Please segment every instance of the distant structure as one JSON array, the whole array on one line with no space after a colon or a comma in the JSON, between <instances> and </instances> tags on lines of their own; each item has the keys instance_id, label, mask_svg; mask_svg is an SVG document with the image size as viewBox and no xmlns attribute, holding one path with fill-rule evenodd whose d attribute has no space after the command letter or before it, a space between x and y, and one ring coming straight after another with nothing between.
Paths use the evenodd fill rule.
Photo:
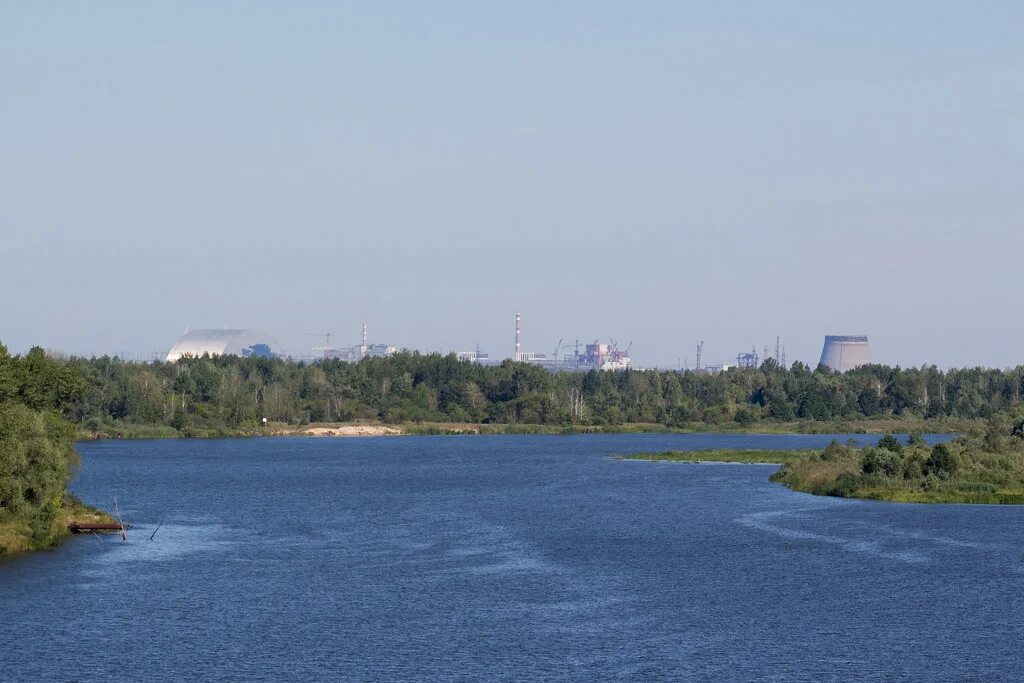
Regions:
<instances>
[{"instance_id":1,"label":"distant structure","mask_svg":"<svg viewBox=\"0 0 1024 683\"><path fill-rule=\"evenodd\" d=\"M521 341L522 330L521 327L521 313L515 313L515 336L514 353L511 360L519 362L538 364L546 364L549 360L545 354L523 351Z\"/></svg>"},{"instance_id":2,"label":"distant structure","mask_svg":"<svg viewBox=\"0 0 1024 683\"><path fill-rule=\"evenodd\" d=\"M532 359L532 354L524 354L521 350L521 314L517 312L515 315L515 339L513 360L519 362L520 362ZM526 357L530 355L530 359Z\"/></svg>"},{"instance_id":3,"label":"distant structure","mask_svg":"<svg viewBox=\"0 0 1024 683\"><path fill-rule=\"evenodd\" d=\"M773 359L778 367L785 368L787 367L786 360L786 353L785 348L781 343L781 337L777 336L775 344L774 356L770 354L768 345L764 346L763 360Z\"/></svg>"},{"instance_id":4,"label":"distant structure","mask_svg":"<svg viewBox=\"0 0 1024 683\"><path fill-rule=\"evenodd\" d=\"M756 349L752 348L751 352L747 353L741 353L737 355L737 366L742 368L753 369L759 368L760 363L760 358L756 352Z\"/></svg>"},{"instance_id":5,"label":"distant structure","mask_svg":"<svg viewBox=\"0 0 1024 683\"><path fill-rule=\"evenodd\" d=\"M277 357L283 355L283 349L275 339L262 331L249 329L196 329L188 332L175 343L166 356L166 362L175 362L185 356L197 357L207 354L211 356L224 355L233 355L245 357Z\"/></svg>"},{"instance_id":6,"label":"distant structure","mask_svg":"<svg viewBox=\"0 0 1024 683\"><path fill-rule=\"evenodd\" d=\"M515 313L515 342L512 360L539 366L553 372L564 371L609 370L623 370L630 367L631 361L629 354L632 344L628 344L624 350L620 349L614 340L604 344L598 340L586 345L581 353L579 339L573 344L563 344L564 339L559 340L553 353L548 354L523 351L522 340L521 313ZM457 357L464 360L470 360L486 364L494 364L498 362L478 352L458 352ZM573 348L573 353L560 356L561 351Z\"/></svg>"},{"instance_id":7,"label":"distant structure","mask_svg":"<svg viewBox=\"0 0 1024 683\"><path fill-rule=\"evenodd\" d=\"M492 363L488 354L482 353L478 349L471 351L459 351L455 352L456 358L461 361L465 361L474 362L486 365L491 365Z\"/></svg>"},{"instance_id":8,"label":"distant structure","mask_svg":"<svg viewBox=\"0 0 1024 683\"><path fill-rule=\"evenodd\" d=\"M592 344L586 344L585 353L575 357L575 366L570 369L587 370L591 369L604 370L625 370L630 366L631 360L629 353L631 344L624 350L620 350L614 340L609 344L602 344L598 339Z\"/></svg>"},{"instance_id":9,"label":"distant structure","mask_svg":"<svg viewBox=\"0 0 1024 683\"><path fill-rule=\"evenodd\" d=\"M373 358L381 358L390 356L396 354L398 349L395 346L387 344L371 344L366 347L366 356Z\"/></svg>"},{"instance_id":10,"label":"distant structure","mask_svg":"<svg viewBox=\"0 0 1024 683\"><path fill-rule=\"evenodd\" d=\"M358 362L364 358L379 358L391 356L397 353L397 348L389 344L368 344L368 338L367 323L362 323L361 345L348 347L315 349L314 350L322 350L324 359L335 359L353 363Z\"/></svg>"},{"instance_id":11,"label":"distant structure","mask_svg":"<svg viewBox=\"0 0 1024 683\"><path fill-rule=\"evenodd\" d=\"M727 371L734 367L738 367L734 364L730 364L726 363L724 364L706 365L701 368L700 373L703 374L715 374Z\"/></svg>"},{"instance_id":12,"label":"distant structure","mask_svg":"<svg viewBox=\"0 0 1024 683\"><path fill-rule=\"evenodd\" d=\"M866 364L870 364L871 360L868 343L868 337L861 335L829 335L825 337L821 357L819 363L839 372L845 372Z\"/></svg>"}]
</instances>

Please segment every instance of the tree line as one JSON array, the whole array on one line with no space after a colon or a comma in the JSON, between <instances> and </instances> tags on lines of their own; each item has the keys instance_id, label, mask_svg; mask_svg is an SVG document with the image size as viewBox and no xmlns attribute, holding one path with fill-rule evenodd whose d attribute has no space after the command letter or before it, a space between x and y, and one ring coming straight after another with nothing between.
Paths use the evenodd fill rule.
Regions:
<instances>
[{"instance_id":1,"label":"tree line","mask_svg":"<svg viewBox=\"0 0 1024 683\"><path fill-rule=\"evenodd\" d=\"M79 406L87 384L75 365L51 359L40 349L34 349L23 357L13 355L0 343L0 554L10 548L24 547L20 540L23 536L31 547L52 543L60 530L56 528L57 514L65 504L66 488L79 462L74 447L76 428L63 416L71 414L72 406Z\"/></svg>"},{"instance_id":2,"label":"tree line","mask_svg":"<svg viewBox=\"0 0 1024 683\"><path fill-rule=\"evenodd\" d=\"M459 360L453 355L401 353L385 358L368 358L354 364L330 359L311 363L229 356L185 358L177 362L128 363L112 357L65 359L41 387L25 386L26 400L56 406L69 419L96 433L117 425L157 425L183 432L241 428L263 420L292 424L365 420L389 423L434 422L566 425L660 424L671 428L742 426L799 421L822 422L893 418L934 419L983 419L1019 404L1024 390L1024 366L1006 370L977 368L942 371L934 366L907 368L870 365L842 374L797 362L787 369L768 359L757 369L734 368L718 373L640 370L551 373L537 366L509 361L495 367ZM41 352L32 351L23 362L40 364Z\"/></svg>"}]
</instances>

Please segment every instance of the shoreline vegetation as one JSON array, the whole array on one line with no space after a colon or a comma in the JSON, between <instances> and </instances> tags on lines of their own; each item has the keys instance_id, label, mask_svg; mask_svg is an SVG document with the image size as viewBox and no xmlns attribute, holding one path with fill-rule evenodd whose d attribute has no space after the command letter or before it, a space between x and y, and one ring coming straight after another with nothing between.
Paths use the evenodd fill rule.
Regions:
<instances>
[{"instance_id":1,"label":"shoreline vegetation","mask_svg":"<svg viewBox=\"0 0 1024 683\"><path fill-rule=\"evenodd\" d=\"M60 505L51 516L42 517L29 515L0 515L0 559L30 551L56 547L73 533L69 530L73 524L100 524L111 525L117 523L113 517L102 510L86 505L71 494L66 494L62 499ZM107 533L102 530L96 533Z\"/></svg>"},{"instance_id":2,"label":"shoreline vegetation","mask_svg":"<svg viewBox=\"0 0 1024 683\"><path fill-rule=\"evenodd\" d=\"M658 423L625 423L605 425L443 422L419 422L387 423L379 421L321 422L294 425L282 422L247 423L232 427L189 428L183 431L167 425L122 423L94 425L95 430L77 426L76 439L82 441L100 440L141 439L214 438L293 436L413 436L440 435L552 435L653 433L672 434L777 434L782 435L805 434L853 434L876 435L921 432L940 434L957 434L979 429L984 423L978 420L955 419L939 420L908 419L904 418L825 422L803 421L779 422L760 422L752 426L692 424L680 426L671 426Z\"/></svg>"},{"instance_id":3,"label":"shoreline vegetation","mask_svg":"<svg viewBox=\"0 0 1024 683\"><path fill-rule=\"evenodd\" d=\"M955 437L950 443L928 445L916 432L904 443L891 434L883 436L874 447L834 441L824 449L800 450L723 450L626 454L615 456L620 459L689 462L732 462L782 465L768 478L796 491L819 495L895 502L977 504L1024 504L1024 417L1012 421L1001 415L990 419L984 432Z\"/></svg>"},{"instance_id":4,"label":"shoreline vegetation","mask_svg":"<svg viewBox=\"0 0 1024 683\"><path fill-rule=\"evenodd\" d=\"M710 449L706 450L650 452L615 455L615 459L660 462L713 463L767 464L779 465L789 462L796 462L817 452L816 449Z\"/></svg>"}]
</instances>

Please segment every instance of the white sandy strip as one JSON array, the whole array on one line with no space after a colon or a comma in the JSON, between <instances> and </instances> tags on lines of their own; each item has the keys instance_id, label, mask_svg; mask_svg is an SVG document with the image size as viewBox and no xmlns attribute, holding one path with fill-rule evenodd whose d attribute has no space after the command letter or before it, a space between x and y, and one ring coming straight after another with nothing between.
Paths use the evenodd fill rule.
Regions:
<instances>
[{"instance_id":1,"label":"white sandy strip","mask_svg":"<svg viewBox=\"0 0 1024 683\"><path fill-rule=\"evenodd\" d=\"M377 425L346 425L337 427L312 427L301 430L295 433L304 435L319 436L376 436L399 435L403 433L400 428Z\"/></svg>"}]
</instances>

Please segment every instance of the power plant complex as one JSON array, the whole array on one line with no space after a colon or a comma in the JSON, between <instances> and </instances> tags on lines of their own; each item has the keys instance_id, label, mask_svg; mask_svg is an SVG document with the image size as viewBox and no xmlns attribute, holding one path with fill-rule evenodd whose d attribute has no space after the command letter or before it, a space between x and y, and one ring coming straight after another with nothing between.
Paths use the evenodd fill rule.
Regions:
<instances>
[{"instance_id":1,"label":"power plant complex","mask_svg":"<svg viewBox=\"0 0 1024 683\"><path fill-rule=\"evenodd\" d=\"M598 338L589 344L584 344L582 352L578 338L573 344L565 344L565 339L560 339L551 354L522 351L522 317L520 313L515 314L515 330L514 351L511 358L516 361L540 366L552 371L590 370L621 370L630 367L631 361L629 354L631 344L624 350L619 349L613 339L608 343L602 343ZM472 352L459 352L457 356L463 359L486 364L497 364L501 361L492 361L488 356ZM573 349L572 353L568 353L568 349Z\"/></svg>"},{"instance_id":2,"label":"power plant complex","mask_svg":"<svg viewBox=\"0 0 1024 683\"><path fill-rule=\"evenodd\" d=\"M522 340L522 314L515 313L514 345L511 354L494 358L478 350L455 352L457 359L488 365L498 365L506 359L541 367L553 372L598 370L603 371L624 370L631 367L631 342L622 350L613 339L603 343L599 339L581 345L579 338L566 344L561 338L551 353L537 353L524 350ZM186 332L163 357L168 362L174 362L184 357L235 355L243 357L292 357L270 334L254 329L197 329ZM824 340L819 364L838 372L845 372L872 362L866 335L827 335ZM366 323L362 327L361 344L345 347L331 346L332 333L315 333L324 339L322 345L313 347L312 354L298 355L297 360L310 361L333 359L349 362L358 362L366 358L386 357L397 353L398 347L388 344L369 344ZM726 371L733 367L756 369L762 360L772 359L778 365L786 368L786 354L780 338L776 338L773 355L766 344L762 357L754 350L737 354L735 364L702 364L703 341L696 346L696 372L711 373Z\"/></svg>"}]
</instances>

